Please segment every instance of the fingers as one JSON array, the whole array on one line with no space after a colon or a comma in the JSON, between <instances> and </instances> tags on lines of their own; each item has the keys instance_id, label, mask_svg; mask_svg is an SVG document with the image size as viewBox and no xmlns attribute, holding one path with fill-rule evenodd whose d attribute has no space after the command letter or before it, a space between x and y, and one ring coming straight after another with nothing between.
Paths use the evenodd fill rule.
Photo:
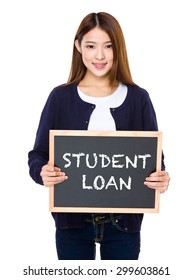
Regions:
<instances>
[{"instance_id":1,"label":"fingers","mask_svg":"<svg viewBox=\"0 0 193 280\"><path fill-rule=\"evenodd\" d=\"M148 177L147 177L144 183L147 187L160 191L160 193L164 193L168 188L170 179L169 175L167 171L158 171L153 173Z\"/></svg>"},{"instance_id":2,"label":"fingers","mask_svg":"<svg viewBox=\"0 0 193 280\"><path fill-rule=\"evenodd\" d=\"M49 187L59 183L63 182L63 181L68 179L67 175L63 172L62 172L60 168L52 166L48 164L46 166L45 164L42 168L40 175L42 177L43 185Z\"/></svg>"}]
</instances>

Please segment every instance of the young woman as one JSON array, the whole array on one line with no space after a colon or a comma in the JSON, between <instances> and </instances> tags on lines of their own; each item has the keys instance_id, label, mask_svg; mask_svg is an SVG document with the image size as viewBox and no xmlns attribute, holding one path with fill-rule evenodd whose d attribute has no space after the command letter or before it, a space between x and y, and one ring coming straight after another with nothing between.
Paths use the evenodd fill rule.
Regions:
<instances>
[{"instance_id":1,"label":"young woman","mask_svg":"<svg viewBox=\"0 0 193 280\"><path fill-rule=\"evenodd\" d=\"M120 130L153 131L158 130L155 112L148 93L133 82L130 71L124 37L118 21L108 13L101 12L99 13L90 13L82 20L75 36L74 43L71 70L67 83L53 89L49 96L41 115L33 150L29 151L29 162L30 174L35 182L48 187L68 179L68 175L58 168L49 164L49 129L78 130ZM52 213L56 227L56 244L58 259L77 260L95 259L95 248L96 242L100 242L100 249L101 259L110 259L135 260L139 258L140 246L140 233L143 214L119 214L113 213L109 214L65 213ZM162 157L162 171L151 173L144 183L147 187L158 190L162 193L167 190L170 179L164 165L164 160Z\"/></svg>"}]
</instances>

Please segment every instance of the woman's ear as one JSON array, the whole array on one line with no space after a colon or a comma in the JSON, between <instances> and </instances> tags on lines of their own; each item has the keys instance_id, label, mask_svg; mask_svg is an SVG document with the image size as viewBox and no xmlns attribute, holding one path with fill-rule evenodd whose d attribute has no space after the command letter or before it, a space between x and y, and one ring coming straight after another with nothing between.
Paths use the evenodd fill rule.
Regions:
<instances>
[{"instance_id":1,"label":"woman's ear","mask_svg":"<svg viewBox=\"0 0 193 280\"><path fill-rule=\"evenodd\" d=\"M81 53L81 48L79 44L78 39L76 39L74 44L75 44L76 49Z\"/></svg>"}]
</instances>

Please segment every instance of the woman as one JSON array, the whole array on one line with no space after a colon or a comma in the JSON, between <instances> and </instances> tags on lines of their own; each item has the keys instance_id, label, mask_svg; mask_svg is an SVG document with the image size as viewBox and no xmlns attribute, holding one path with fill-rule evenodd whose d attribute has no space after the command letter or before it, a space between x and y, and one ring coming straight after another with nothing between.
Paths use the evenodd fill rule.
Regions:
<instances>
[{"instance_id":1,"label":"woman","mask_svg":"<svg viewBox=\"0 0 193 280\"><path fill-rule=\"evenodd\" d=\"M29 162L30 174L35 182L48 187L68 180L68 175L58 168L49 164L49 129L78 130L123 130L154 131L158 130L155 112L148 93L133 82L130 71L124 37L118 21L108 13L101 12L99 13L90 13L82 20L75 36L71 69L67 83L56 87L50 94L42 112L33 150L29 152ZM134 260L138 259L140 251L140 233L143 214L126 214L118 215L114 213L109 214L65 213L52 213L56 227L56 244L58 259L75 260L95 259L95 248L96 242L100 242L100 249L101 259L111 259ZM162 171L151 173L144 183L147 187L155 189L162 193L167 190L170 179L164 165L164 160L162 157Z\"/></svg>"}]
</instances>

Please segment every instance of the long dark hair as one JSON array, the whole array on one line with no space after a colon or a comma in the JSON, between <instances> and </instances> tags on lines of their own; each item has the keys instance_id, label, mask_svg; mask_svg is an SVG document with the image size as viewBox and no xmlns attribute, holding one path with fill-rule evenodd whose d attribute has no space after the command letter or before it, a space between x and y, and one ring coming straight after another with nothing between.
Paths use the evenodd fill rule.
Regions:
<instances>
[{"instance_id":1,"label":"long dark hair","mask_svg":"<svg viewBox=\"0 0 193 280\"><path fill-rule=\"evenodd\" d=\"M118 21L111 15L105 12L100 12L98 13L91 13L86 16L81 22L76 33L74 40L78 40L80 46L84 35L96 27L99 27L107 33L111 39L113 51L113 65L110 71L109 76L109 81L111 85L113 82L117 81L121 82L125 84L133 85L135 84L132 79L129 65L126 47L124 36L122 30ZM86 68L82 60L82 56L81 54L74 45L73 50L71 68L67 84L70 84L76 82L80 82L84 77L86 73Z\"/></svg>"}]
</instances>

